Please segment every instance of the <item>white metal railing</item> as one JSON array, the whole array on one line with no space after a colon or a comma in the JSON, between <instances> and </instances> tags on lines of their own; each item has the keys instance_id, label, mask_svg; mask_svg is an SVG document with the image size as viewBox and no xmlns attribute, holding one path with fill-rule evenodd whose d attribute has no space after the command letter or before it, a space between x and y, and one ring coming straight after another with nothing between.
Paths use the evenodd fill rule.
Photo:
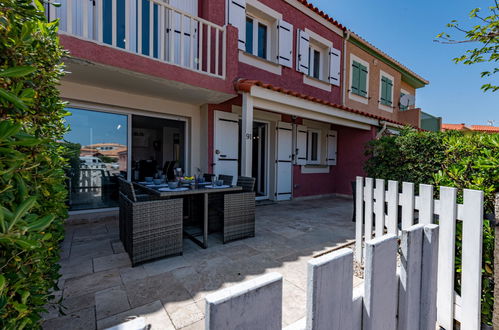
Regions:
<instances>
[{"instance_id":1,"label":"white metal railing","mask_svg":"<svg viewBox=\"0 0 499 330\"><path fill-rule=\"evenodd\" d=\"M213 23L176 8L161 0L138 1L134 0L59 0L60 6L47 5L47 17L52 21L56 19L60 19L59 28L60 32L107 45L152 58L171 64L220 78L225 78L226 70L226 29Z\"/></svg>"},{"instance_id":2,"label":"white metal railing","mask_svg":"<svg viewBox=\"0 0 499 330\"><path fill-rule=\"evenodd\" d=\"M360 262L365 259L364 244L389 234L400 236L400 230L406 230L416 223L425 224L439 223L440 229L440 236L438 256L437 305L439 326L445 329L453 329L454 320L459 320L462 329L476 330L480 329L481 304L481 277L482 257L483 205L484 195L482 191L463 189L463 205L457 202L458 189L449 187L440 187L440 199L434 199L432 185L419 184L419 196L415 196L415 183L403 182L401 194L399 189L400 185L398 181L388 181L387 187L385 180L357 177L356 182L356 240L355 259ZM457 295L455 283L455 266L456 234L458 222L462 222L461 295ZM401 221L399 224L399 206Z\"/></svg>"}]
</instances>

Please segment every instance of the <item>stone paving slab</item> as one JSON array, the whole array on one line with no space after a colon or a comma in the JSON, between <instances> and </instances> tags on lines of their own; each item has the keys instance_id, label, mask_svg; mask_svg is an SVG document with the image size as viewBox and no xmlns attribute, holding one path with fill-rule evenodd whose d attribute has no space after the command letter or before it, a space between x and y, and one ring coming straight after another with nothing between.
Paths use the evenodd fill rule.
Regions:
<instances>
[{"instance_id":1,"label":"stone paving slab","mask_svg":"<svg viewBox=\"0 0 499 330\"><path fill-rule=\"evenodd\" d=\"M66 226L66 237L61 255L61 290L58 294L63 296L66 316L59 316L53 309L45 315L44 329L101 329L114 326L134 317L144 317L151 329L204 330L205 295L273 271L283 274L283 326L292 324L305 316L307 263L313 256L353 239L355 235L355 224L351 221L353 201L342 198L327 198L314 200L282 202L256 207L256 237L224 244L219 234L209 235L209 249L203 249L185 238L183 255L151 262L132 268L128 257L119 239L117 219L110 217L101 222ZM361 284L360 279L354 279L354 283Z\"/></svg>"}]
</instances>

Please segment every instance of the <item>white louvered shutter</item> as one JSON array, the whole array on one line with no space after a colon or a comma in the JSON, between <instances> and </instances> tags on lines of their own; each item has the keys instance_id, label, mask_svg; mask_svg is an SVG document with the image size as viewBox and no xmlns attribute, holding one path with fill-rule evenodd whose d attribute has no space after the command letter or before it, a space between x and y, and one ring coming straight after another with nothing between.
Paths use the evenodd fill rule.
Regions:
<instances>
[{"instance_id":1,"label":"white louvered shutter","mask_svg":"<svg viewBox=\"0 0 499 330\"><path fill-rule=\"evenodd\" d=\"M339 86L340 86L340 82L341 62L341 51L337 49L333 48L330 48L330 66L329 81L332 85Z\"/></svg>"},{"instance_id":2,"label":"white louvered shutter","mask_svg":"<svg viewBox=\"0 0 499 330\"><path fill-rule=\"evenodd\" d=\"M296 148L295 152L296 162L297 165L306 165L307 161L307 127L302 125L298 125L297 127L296 134Z\"/></svg>"},{"instance_id":3,"label":"white louvered shutter","mask_svg":"<svg viewBox=\"0 0 499 330\"><path fill-rule=\"evenodd\" d=\"M298 52L297 59L297 70L306 74L310 73L309 72L309 34L302 30L298 30L298 39L297 37L298 43L297 48Z\"/></svg>"},{"instance_id":4,"label":"white louvered shutter","mask_svg":"<svg viewBox=\"0 0 499 330\"><path fill-rule=\"evenodd\" d=\"M246 39L246 0L229 0L229 24L233 25L234 27L238 28L238 48L242 50L246 49L245 45Z\"/></svg>"},{"instance_id":5,"label":"white louvered shutter","mask_svg":"<svg viewBox=\"0 0 499 330\"><path fill-rule=\"evenodd\" d=\"M293 52L293 27L290 23L280 20L278 23L279 45L278 50L278 63L285 66L292 68L293 66L292 60Z\"/></svg>"},{"instance_id":6,"label":"white louvered shutter","mask_svg":"<svg viewBox=\"0 0 499 330\"><path fill-rule=\"evenodd\" d=\"M337 159L337 132L332 130L328 132L327 137L327 165L336 165Z\"/></svg>"}]
</instances>

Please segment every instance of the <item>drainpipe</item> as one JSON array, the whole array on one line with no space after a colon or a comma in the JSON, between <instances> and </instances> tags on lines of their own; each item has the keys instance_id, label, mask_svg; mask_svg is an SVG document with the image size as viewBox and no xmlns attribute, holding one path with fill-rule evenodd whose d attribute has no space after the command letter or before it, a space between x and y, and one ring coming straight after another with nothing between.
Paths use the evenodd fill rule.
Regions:
<instances>
[{"instance_id":1,"label":"drainpipe","mask_svg":"<svg viewBox=\"0 0 499 330\"><path fill-rule=\"evenodd\" d=\"M351 33L348 29L344 34L343 43L343 54L344 52L343 61L343 78L342 99L342 104L344 105L346 104L346 100L347 86L348 82L346 81L347 59L347 43L350 37Z\"/></svg>"}]
</instances>

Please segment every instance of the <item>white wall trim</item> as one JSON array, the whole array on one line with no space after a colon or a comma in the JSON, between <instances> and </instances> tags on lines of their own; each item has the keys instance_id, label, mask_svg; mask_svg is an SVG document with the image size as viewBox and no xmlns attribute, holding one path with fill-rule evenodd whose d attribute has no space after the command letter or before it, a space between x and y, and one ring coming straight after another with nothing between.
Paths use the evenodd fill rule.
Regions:
<instances>
[{"instance_id":1,"label":"white wall trim","mask_svg":"<svg viewBox=\"0 0 499 330\"><path fill-rule=\"evenodd\" d=\"M269 72L278 75L282 75L282 67L281 65L259 57L245 52L239 49L239 62L247 64Z\"/></svg>"},{"instance_id":2,"label":"white wall trim","mask_svg":"<svg viewBox=\"0 0 499 330\"><path fill-rule=\"evenodd\" d=\"M338 27L313 11L304 5L299 2L295 0L285 0L286 2L292 6L313 19L326 27L337 34L342 37L343 35L343 30Z\"/></svg>"},{"instance_id":3,"label":"white wall trim","mask_svg":"<svg viewBox=\"0 0 499 330\"><path fill-rule=\"evenodd\" d=\"M325 91L330 92L332 91L332 87L330 83L311 77L307 75L303 74L303 83Z\"/></svg>"},{"instance_id":4,"label":"white wall trim","mask_svg":"<svg viewBox=\"0 0 499 330\"><path fill-rule=\"evenodd\" d=\"M304 174L326 174L330 173L330 166L328 165L302 165L301 168L301 173Z\"/></svg>"},{"instance_id":5,"label":"white wall trim","mask_svg":"<svg viewBox=\"0 0 499 330\"><path fill-rule=\"evenodd\" d=\"M324 122L362 129L366 130L370 130L370 125L378 126L378 120L352 113L326 105L321 104L285 94L284 94L256 86L251 87L251 95L255 96L255 107L276 112Z\"/></svg>"},{"instance_id":6,"label":"white wall trim","mask_svg":"<svg viewBox=\"0 0 499 330\"><path fill-rule=\"evenodd\" d=\"M250 6L259 11L263 14L271 17L276 20L282 20L282 14L279 12L271 8L256 0L246 0L246 6ZM253 11L249 10L250 14ZM247 10L248 12L248 7Z\"/></svg>"},{"instance_id":7,"label":"white wall trim","mask_svg":"<svg viewBox=\"0 0 499 330\"><path fill-rule=\"evenodd\" d=\"M333 47L333 42L323 37L318 34L307 28L305 28L305 32L309 34L310 38L314 39L317 42L323 44L323 46L328 48Z\"/></svg>"},{"instance_id":8,"label":"white wall trim","mask_svg":"<svg viewBox=\"0 0 499 330\"><path fill-rule=\"evenodd\" d=\"M380 70L379 77L379 83L378 104L378 108L385 111L389 112L393 112L395 104L394 96L395 82L394 77L391 75L382 70ZM391 96L392 104L391 106L381 104L382 83L382 78L383 76L390 79L392 82Z\"/></svg>"},{"instance_id":9,"label":"white wall trim","mask_svg":"<svg viewBox=\"0 0 499 330\"><path fill-rule=\"evenodd\" d=\"M348 93L348 95L350 99L364 104L368 104L369 102L369 75L371 74L370 70L370 66L368 62L358 57L351 53L350 54L349 53L350 57L349 63L350 61L349 72L349 83L347 87ZM351 91L353 76L353 61L354 61L358 62L367 67L367 71L368 71L366 79L366 97L361 96L353 93Z\"/></svg>"}]
</instances>

